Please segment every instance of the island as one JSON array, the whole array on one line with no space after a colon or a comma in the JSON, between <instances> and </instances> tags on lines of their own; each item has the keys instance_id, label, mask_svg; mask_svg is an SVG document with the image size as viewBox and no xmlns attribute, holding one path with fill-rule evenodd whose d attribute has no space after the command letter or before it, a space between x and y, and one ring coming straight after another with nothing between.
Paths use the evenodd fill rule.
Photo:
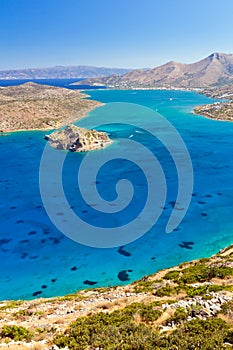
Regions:
<instances>
[{"instance_id":1,"label":"island","mask_svg":"<svg viewBox=\"0 0 233 350\"><path fill-rule=\"evenodd\" d=\"M84 94L79 91L58 87L43 85L30 82L18 86L0 87L0 132L8 132L24 130L48 130L57 129L84 117L88 112L97 107L103 105L100 102L87 99L88 95Z\"/></svg>"},{"instance_id":2,"label":"island","mask_svg":"<svg viewBox=\"0 0 233 350\"><path fill-rule=\"evenodd\" d=\"M105 132L101 132L94 130L90 130L83 128L70 124L65 129L51 133L50 135L45 135L45 139L48 140L51 145L55 148L63 150L68 150L74 152L84 152L92 150L96 150L101 149L112 143L111 139L108 136Z\"/></svg>"}]
</instances>

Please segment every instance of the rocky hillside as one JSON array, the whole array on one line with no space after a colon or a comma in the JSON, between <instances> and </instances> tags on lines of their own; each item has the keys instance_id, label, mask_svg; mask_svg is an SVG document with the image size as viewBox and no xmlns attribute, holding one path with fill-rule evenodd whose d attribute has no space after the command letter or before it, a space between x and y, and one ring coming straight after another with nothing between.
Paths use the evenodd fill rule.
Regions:
<instances>
[{"instance_id":1,"label":"rocky hillside","mask_svg":"<svg viewBox=\"0 0 233 350\"><path fill-rule=\"evenodd\" d=\"M98 67L88 66L55 66L57 67L41 68L37 68L14 70L10 70L0 71L0 79L51 79L58 78L56 79L63 78L84 78L104 76L108 76L114 74L122 75L129 71L129 69L119 68Z\"/></svg>"},{"instance_id":2,"label":"rocky hillside","mask_svg":"<svg viewBox=\"0 0 233 350\"><path fill-rule=\"evenodd\" d=\"M175 349L186 350L192 349L211 350L233 349L233 248L229 247L213 257L182 264L176 267L158 272L126 286L111 287L86 290L62 297L47 299L39 299L28 301L4 301L0 303L0 348L7 348L11 350L51 350L58 349L83 350L87 349L118 350L132 349L137 350L171 350ZM127 276L128 271L121 271L122 275Z\"/></svg>"},{"instance_id":3,"label":"rocky hillside","mask_svg":"<svg viewBox=\"0 0 233 350\"><path fill-rule=\"evenodd\" d=\"M105 85L108 87L121 88L200 88L222 84L226 84L233 83L233 54L214 53L209 56L195 63L189 64L185 64L172 61L158 67L146 70L135 70L121 76L115 75L109 77L85 80L85 84L94 85ZM84 82L79 83L83 84Z\"/></svg>"},{"instance_id":4,"label":"rocky hillside","mask_svg":"<svg viewBox=\"0 0 233 350\"><path fill-rule=\"evenodd\" d=\"M229 84L227 85L220 86L218 87L210 87L202 90L201 93L209 97L220 99L222 99L233 100L233 84Z\"/></svg>"},{"instance_id":5,"label":"rocky hillside","mask_svg":"<svg viewBox=\"0 0 233 350\"><path fill-rule=\"evenodd\" d=\"M86 99L87 95L83 94L76 90L71 90L63 88L49 86L32 83L22 84L23 85L0 88L0 131L4 132L20 130L41 129L55 129L84 117L87 112L101 105L101 103L96 101Z\"/></svg>"}]
</instances>

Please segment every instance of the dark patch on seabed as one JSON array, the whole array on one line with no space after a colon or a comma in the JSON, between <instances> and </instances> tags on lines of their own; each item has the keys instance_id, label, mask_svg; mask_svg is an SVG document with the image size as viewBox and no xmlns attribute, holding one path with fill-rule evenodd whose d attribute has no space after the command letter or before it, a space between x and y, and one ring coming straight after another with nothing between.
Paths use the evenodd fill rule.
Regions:
<instances>
[{"instance_id":1,"label":"dark patch on seabed","mask_svg":"<svg viewBox=\"0 0 233 350\"><path fill-rule=\"evenodd\" d=\"M131 252L130 254L129 252L125 250L123 246L121 246L117 251L118 253L124 256L129 257L131 256Z\"/></svg>"}]
</instances>

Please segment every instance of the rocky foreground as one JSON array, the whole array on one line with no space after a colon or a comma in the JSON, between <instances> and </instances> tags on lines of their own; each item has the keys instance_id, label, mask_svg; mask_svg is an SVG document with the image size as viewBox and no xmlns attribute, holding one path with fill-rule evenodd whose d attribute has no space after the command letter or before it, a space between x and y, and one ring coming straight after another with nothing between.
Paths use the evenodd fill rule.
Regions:
<instances>
[{"instance_id":1,"label":"rocky foreground","mask_svg":"<svg viewBox=\"0 0 233 350\"><path fill-rule=\"evenodd\" d=\"M164 270L126 286L102 288L80 291L74 294L50 299L38 299L30 301L4 301L0 303L0 347L17 350L30 349L38 350L67 349L180 349L232 349L233 343L233 248L229 247L211 258L185 263L173 268Z\"/></svg>"},{"instance_id":2,"label":"rocky foreground","mask_svg":"<svg viewBox=\"0 0 233 350\"><path fill-rule=\"evenodd\" d=\"M96 150L104 148L112 142L106 133L93 130L89 130L82 128L76 126L71 124L67 126L64 130L57 131L45 136L45 139L48 140L52 147L63 150L68 150L74 152L84 152L92 150Z\"/></svg>"},{"instance_id":3,"label":"rocky foreground","mask_svg":"<svg viewBox=\"0 0 233 350\"><path fill-rule=\"evenodd\" d=\"M59 128L75 121L85 116L88 112L102 104L96 101L86 99L88 96L76 90L72 90L58 87L49 86L33 83L27 83L18 86L0 87L0 131L7 132L22 130L46 130Z\"/></svg>"}]
</instances>

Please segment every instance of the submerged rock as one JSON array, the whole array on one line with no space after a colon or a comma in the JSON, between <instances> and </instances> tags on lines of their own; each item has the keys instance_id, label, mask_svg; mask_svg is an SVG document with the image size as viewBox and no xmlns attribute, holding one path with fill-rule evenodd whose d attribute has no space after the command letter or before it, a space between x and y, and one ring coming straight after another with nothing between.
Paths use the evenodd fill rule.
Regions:
<instances>
[{"instance_id":1,"label":"submerged rock","mask_svg":"<svg viewBox=\"0 0 233 350\"><path fill-rule=\"evenodd\" d=\"M123 270L119 272L117 277L119 277L117 278L121 281L128 281L129 280L129 276L126 270Z\"/></svg>"},{"instance_id":2,"label":"submerged rock","mask_svg":"<svg viewBox=\"0 0 233 350\"><path fill-rule=\"evenodd\" d=\"M64 130L58 131L48 135L45 135L45 139L48 140L51 145L55 148L63 150L69 150L73 152L83 152L87 151L100 149L108 145L112 142L106 133L94 130L90 130L83 128L81 128L71 124L67 126Z\"/></svg>"}]
</instances>

